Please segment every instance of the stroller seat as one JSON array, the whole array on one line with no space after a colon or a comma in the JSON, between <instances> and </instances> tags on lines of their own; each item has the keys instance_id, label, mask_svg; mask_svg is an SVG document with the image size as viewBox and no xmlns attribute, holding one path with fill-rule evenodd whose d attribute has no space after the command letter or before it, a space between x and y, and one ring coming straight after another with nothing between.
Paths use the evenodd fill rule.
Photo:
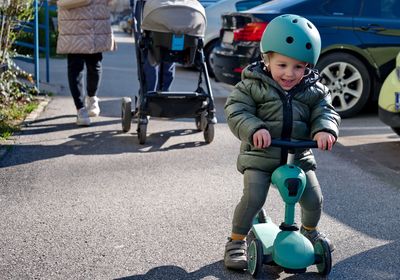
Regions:
<instances>
[{"instance_id":1,"label":"stroller seat","mask_svg":"<svg viewBox=\"0 0 400 280\"><path fill-rule=\"evenodd\" d=\"M204 37L206 26L206 20L205 11L202 5L196 0L180 0L176 1L166 0L147 0L143 10L143 21L141 27L145 32L147 36L145 36L149 41L149 59L151 64L158 65L161 61L170 62L177 62L186 66L192 65L194 61L199 39Z\"/></svg>"}]
</instances>

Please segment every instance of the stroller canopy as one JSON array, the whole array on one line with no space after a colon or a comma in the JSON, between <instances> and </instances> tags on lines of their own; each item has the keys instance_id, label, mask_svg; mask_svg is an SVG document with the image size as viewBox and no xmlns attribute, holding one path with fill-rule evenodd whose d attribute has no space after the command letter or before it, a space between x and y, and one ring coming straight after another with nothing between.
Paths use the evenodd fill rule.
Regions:
<instances>
[{"instance_id":1,"label":"stroller canopy","mask_svg":"<svg viewBox=\"0 0 400 280\"><path fill-rule=\"evenodd\" d=\"M145 30L178 34L178 35L185 34L198 37L204 37L206 25L206 17L204 7L196 0L146 0L143 10L143 19L141 28Z\"/></svg>"}]
</instances>

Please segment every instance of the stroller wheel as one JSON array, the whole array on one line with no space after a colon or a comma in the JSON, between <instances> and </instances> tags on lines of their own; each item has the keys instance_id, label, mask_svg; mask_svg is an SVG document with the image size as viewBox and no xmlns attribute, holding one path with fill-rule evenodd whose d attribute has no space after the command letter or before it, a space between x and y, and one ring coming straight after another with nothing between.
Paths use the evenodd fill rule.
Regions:
<instances>
[{"instance_id":1,"label":"stroller wheel","mask_svg":"<svg viewBox=\"0 0 400 280\"><path fill-rule=\"evenodd\" d=\"M139 142L140 144L144 144L146 141L147 128L147 124L139 124L138 127L138 132L137 130L138 134Z\"/></svg>"},{"instance_id":2,"label":"stroller wheel","mask_svg":"<svg viewBox=\"0 0 400 280\"><path fill-rule=\"evenodd\" d=\"M124 97L122 100L121 113L122 126L122 130L123 132L127 132L130 130L131 126L132 113L131 110L131 98L127 97Z\"/></svg>"},{"instance_id":3,"label":"stroller wheel","mask_svg":"<svg viewBox=\"0 0 400 280\"><path fill-rule=\"evenodd\" d=\"M206 111L205 113L205 111L201 113L199 117L198 115L195 119L196 127L198 131L204 131L207 125Z\"/></svg>"},{"instance_id":4,"label":"stroller wheel","mask_svg":"<svg viewBox=\"0 0 400 280\"><path fill-rule=\"evenodd\" d=\"M206 143L211 143L213 141L214 137L214 124L210 123L208 123L203 133L204 134L204 138Z\"/></svg>"}]
</instances>

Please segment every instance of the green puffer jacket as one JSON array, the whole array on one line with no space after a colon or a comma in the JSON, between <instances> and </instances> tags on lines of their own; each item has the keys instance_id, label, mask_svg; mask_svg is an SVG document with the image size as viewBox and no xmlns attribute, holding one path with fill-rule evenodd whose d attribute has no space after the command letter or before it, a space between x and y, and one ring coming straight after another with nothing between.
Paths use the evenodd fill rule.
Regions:
<instances>
[{"instance_id":1,"label":"green puffer jacket","mask_svg":"<svg viewBox=\"0 0 400 280\"><path fill-rule=\"evenodd\" d=\"M240 154L237 161L238 170L242 173L248 168L271 172L286 162L286 151L280 148L272 147L265 149L258 149L252 145L252 136L257 130L264 128L268 130L272 138L299 140L311 140L316 133L322 131L329 132L337 138L339 131L340 117L331 104L331 97L327 87L316 81L319 77L316 71L312 71L302 82L287 93L263 70L265 65L261 62L255 62L242 71L242 81L236 84L235 88L228 98L224 110L228 124L233 134L241 140ZM311 149L296 150L295 163L306 171L317 168Z\"/></svg>"}]
</instances>

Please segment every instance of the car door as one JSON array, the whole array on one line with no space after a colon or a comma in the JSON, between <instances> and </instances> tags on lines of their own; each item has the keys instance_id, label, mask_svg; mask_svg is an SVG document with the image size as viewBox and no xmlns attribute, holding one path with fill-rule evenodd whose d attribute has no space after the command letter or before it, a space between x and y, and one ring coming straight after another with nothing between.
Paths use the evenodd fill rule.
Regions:
<instances>
[{"instance_id":1,"label":"car door","mask_svg":"<svg viewBox=\"0 0 400 280\"><path fill-rule=\"evenodd\" d=\"M394 59L400 50L400 0L363 0L363 4L359 16L354 17L354 26L356 34L367 48L367 50L374 61L378 68L378 74L381 79L386 77L394 67Z\"/></svg>"}]
</instances>

